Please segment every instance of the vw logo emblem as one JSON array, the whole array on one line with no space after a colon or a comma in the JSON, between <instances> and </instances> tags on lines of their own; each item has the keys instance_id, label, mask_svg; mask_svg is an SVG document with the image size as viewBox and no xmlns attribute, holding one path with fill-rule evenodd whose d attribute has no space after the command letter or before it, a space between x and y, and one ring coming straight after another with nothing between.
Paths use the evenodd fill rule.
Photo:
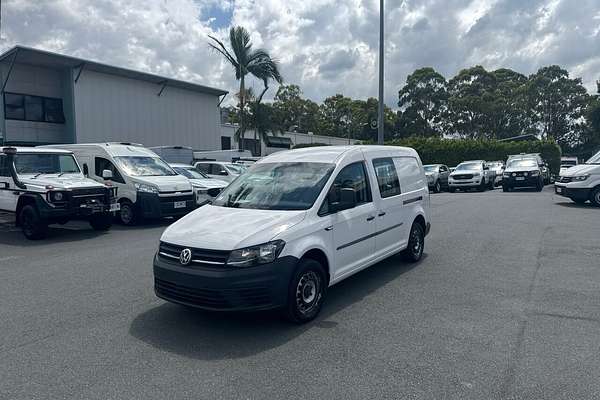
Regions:
<instances>
[{"instance_id":1,"label":"vw logo emblem","mask_svg":"<svg viewBox=\"0 0 600 400\"><path fill-rule=\"evenodd\" d=\"M191 258L192 254L191 250L187 248L186 248L182 250L179 257L180 263L183 265L187 265L191 262Z\"/></svg>"}]
</instances>

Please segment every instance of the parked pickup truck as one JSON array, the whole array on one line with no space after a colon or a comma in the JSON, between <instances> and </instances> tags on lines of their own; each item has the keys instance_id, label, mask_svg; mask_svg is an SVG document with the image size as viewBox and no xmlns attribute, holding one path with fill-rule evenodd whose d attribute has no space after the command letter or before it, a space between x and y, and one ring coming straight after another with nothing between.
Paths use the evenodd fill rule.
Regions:
<instances>
[{"instance_id":1,"label":"parked pickup truck","mask_svg":"<svg viewBox=\"0 0 600 400\"><path fill-rule=\"evenodd\" d=\"M82 173L71 151L44 148L10 147L2 147L0 153L0 210L14 213L16 217L16 224L21 227L24 234L28 239L43 239L47 234L47 228L49 224L57 223L62 224L74 219L83 219L88 221L94 230L107 230L111 227L113 214L119 207L115 200L115 189L87 178ZM105 178L110 178L110 171L104 171Z\"/></svg>"},{"instance_id":2,"label":"parked pickup truck","mask_svg":"<svg viewBox=\"0 0 600 400\"><path fill-rule=\"evenodd\" d=\"M475 160L473 161L465 161L458 165L454 171L449 176L448 184L450 193L454 192L458 189L462 190L471 189L476 189L482 192L488 189L493 189L495 184L496 177L496 173L488 167L485 161L481 160Z\"/></svg>"}]
</instances>

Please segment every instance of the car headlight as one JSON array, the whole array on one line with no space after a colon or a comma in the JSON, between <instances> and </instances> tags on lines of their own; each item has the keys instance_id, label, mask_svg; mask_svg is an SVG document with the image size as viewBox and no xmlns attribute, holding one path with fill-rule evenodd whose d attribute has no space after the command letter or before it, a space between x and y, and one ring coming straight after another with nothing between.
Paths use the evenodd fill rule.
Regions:
<instances>
[{"instance_id":1,"label":"car headlight","mask_svg":"<svg viewBox=\"0 0 600 400\"><path fill-rule=\"evenodd\" d=\"M540 175L540 171L538 170L533 171L531 172L531 176L538 176Z\"/></svg>"},{"instance_id":2,"label":"car headlight","mask_svg":"<svg viewBox=\"0 0 600 400\"><path fill-rule=\"evenodd\" d=\"M135 187L137 191L141 192L150 193L159 193L158 188L154 186L146 184L140 183L135 183Z\"/></svg>"},{"instance_id":3,"label":"car headlight","mask_svg":"<svg viewBox=\"0 0 600 400\"><path fill-rule=\"evenodd\" d=\"M513 172L512 175L514 178L516 175L516 173Z\"/></svg>"},{"instance_id":4,"label":"car headlight","mask_svg":"<svg viewBox=\"0 0 600 400\"><path fill-rule=\"evenodd\" d=\"M480 173L476 172L477 173L473 173L473 177L479 177L480 175Z\"/></svg>"},{"instance_id":5,"label":"car headlight","mask_svg":"<svg viewBox=\"0 0 600 400\"><path fill-rule=\"evenodd\" d=\"M66 200L66 193L61 191L52 191L48 192L48 200L51 202L61 202Z\"/></svg>"},{"instance_id":6,"label":"car headlight","mask_svg":"<svg viewBox=\"0 0 600 400\"><path fill-rule=\"evenodd\" d=\"M572 181L583 181L587 180L590 175L588 174L584 175L578 176L573 176L572 179Z\"/></svg>"},{"instance_id":7,"label":"car headlight","mask_svg":"<svg viewBox=\"0 0 600 400\"><path fill-rule=\"evenodd\" d=\"M232 251L227 262L227 265L240 268L250 267L262 264L273 262L280 254L285 244L284 240L276 240L264 244L245 248Z\"/></svg>"}]
</instances>

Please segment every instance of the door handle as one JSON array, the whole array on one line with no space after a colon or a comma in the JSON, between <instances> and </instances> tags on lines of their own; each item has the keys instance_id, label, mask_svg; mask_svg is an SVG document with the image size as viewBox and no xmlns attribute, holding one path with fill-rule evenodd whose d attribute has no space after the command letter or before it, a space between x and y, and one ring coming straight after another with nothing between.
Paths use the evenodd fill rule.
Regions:
<instances>
[{"instance_id":1,"label":"door handle","mask_svg":"<svg viewBox=\"0 0 600 400\"><path fill-rule=\"evenodd\" d=\"M377 216L382 217L386 215L386 212L383 211L377 214L379 215Z\"/></svg>"},{"instance_id":2,"label":"door handle","mask_svg":"<svg viewBox=\"0 0 600 400\"><path fill-rule=\"evenodd\" d=\"M375 217L373 216L369 216L367 219L367 221L371 221L375 219Z\"/></svg>"},{"instance_id":3,"label":"door handle","mask_svg":"<svg viewBox=\"0 0 600 400\"><path fill-rule=\"evenodd\" d=\"M333 230L333 226L329 226L325 228L325 231L332 231Z\"/></svg>"}]
</instances>

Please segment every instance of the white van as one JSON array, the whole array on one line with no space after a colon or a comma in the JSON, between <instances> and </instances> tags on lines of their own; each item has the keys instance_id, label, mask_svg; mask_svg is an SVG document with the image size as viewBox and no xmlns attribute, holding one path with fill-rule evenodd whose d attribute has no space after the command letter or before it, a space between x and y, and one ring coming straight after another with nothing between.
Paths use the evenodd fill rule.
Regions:
<instances>
[{"instance_id":1,"label":"white van","mask_svg":"<svg viewBox=\"0 0 600 400\"><path fill-rule=\"evenodd\" d=\"M318 314L329 287L355 273L399 252L412 262L420 261L424 247L424 239L430 228L430 202L427 182L421 161L416 151L410 148L385 146L344 146L300 149L275 153L257 162L222 192L213 203L196 210L168 227L163 234L154 261L155 291L157 296L172 302L210 310L256 310L282 308L290 321L307 322Z\"/></svg>"},{"instance_id":2,"label":"white van","mask_svg":"<svg viewBox=\"0 0 600 400\"><path fill-rule=\"evenodd\" d=\"M178 174L156 154L138 144L124 143L94 143L89 144L55 145L44 147L50 147L66 149L72 151L82 168L85 175L100 182L104 182L102 176L102 171L107 170L112 172L112 183L117 189L117 195L120 206L119 218L124 225L131 225L141 220L171 216L180 216L188 213L197 207L194 193L188 179Z\"/></svg>"},{"instance_id":3,"label":"white van","mask_svg":"<svg viewBox=\"0 0 600 400\"><path fill-rule=\"evenodd\" d=\"M562 196L567 197L579 204L589 201L595 206L600 207L600 151L583 164L575 165L562 172L559 178L555 183L555 193Z\"/></svg>"}]
</instances>

